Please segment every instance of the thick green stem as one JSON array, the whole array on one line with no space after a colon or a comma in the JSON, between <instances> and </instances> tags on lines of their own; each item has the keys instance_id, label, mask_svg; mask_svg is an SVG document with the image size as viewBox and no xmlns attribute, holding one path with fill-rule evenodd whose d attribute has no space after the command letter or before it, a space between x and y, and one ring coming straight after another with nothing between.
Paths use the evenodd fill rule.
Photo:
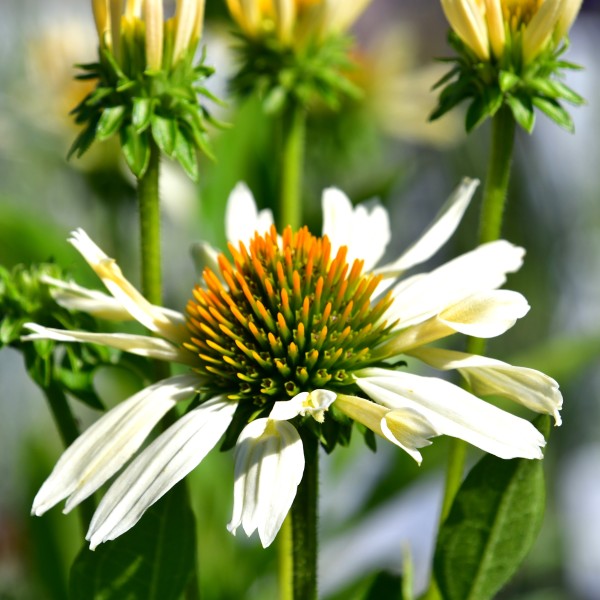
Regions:
<instances>
[{"instance_id":1,"label":"thick green stem","mask_svg":"<svg viewBox=\"0 0 600 600\"><path fill-rule=\"evenodd\" d=\"M515 121L511 111L508 107L502 107L492 120L492 130L491 151L485 185L480 218L479 243L481 244L500 239L505 205L510 176L515 132Z\"/></svg>"},{"instance_id":2,"label":"thick green stem","mask_svg":"<svg viewBox=\"0 0 600 600\"><path fill-rule=\"evenodd\" d=\"M62 440L65 447L70 446L79 435L79 431L76 420L71 410L66 396L60 385L53 380L47 387L42 388L44 394L48 402L55 422L57 426ZM90 497L79 505L77 510L84 536L87 530L95 509L95 504L93 498Z\"/></svg>"},{"instance_id":3,"label":"thick green stem","mask_svg":"<svg viewBox=\"0 0 600 600\"><path fill-rule=\"evenodd\" d=\"M292 545L292 519L291 514L288 514L277 536L278 550L278 562L279 600L293 600L293 568Z\"/></svg>"},{"instance_id":4,"label":"thick green stem","mask_svg":"<svg viewBox=\"0 0 600 600\"><path fill-rule=\"evenodd\" d=\"M298 229L302 223L301 198L302 176L304 160L305 133L306 123L306 114L303 108L296 104L285 112L283 117L282 144L281 184L280 193L280 225L281 229L289 225L294 230Z\"/></svg>"},{"instance_id":5,"label":"thick green stem","mask_svg":"<svg viewBox=\"0 0 600 600\"><path fill-rule=\"evenodd\" d=\"M141 277L143 294L152 304L161 305L162 295L160 221L159 186L159 174L160 150L152 139L150 145L150 159L148 167L144 175L138 179L138 191L140 226L141 256Z\"/></svg>"},{"instance_id":6,"label":"thick green stem","mask_svg":"<svg viewBox=\"0 0 600 600\"><path fill-rule=\"evenodd\" d=\"M318 440L309 432L303 439L305 458L305 467L303 477L298 489L291 511L292 538L293 578L292 588L294 600L317 600L317 566L318 546L317 531L318 509Z\"/></svg>"},{"instance_id":7,"label":"thick green stem","mask_svg":"<svg viewBox=\"0 0 600 600\"><path fill-rule=\"evenodd\" d=\"M491 150L486 179L480 217L479 242L481 244L497 240L501 235L503 218L510 176L515 132L515 121L509 108L503 106L492 120L492 131ZM440 523L444 522L448 515L455 496L462 482L467 452L467 442L454 438L450 440L445 487L440 519ZM473 354L482 354L485 349L485 340L477 338L468 338L467 343L467 352ZM434 581L422 600L433 600L440 597Z\"/></svg>"}]
</instances>

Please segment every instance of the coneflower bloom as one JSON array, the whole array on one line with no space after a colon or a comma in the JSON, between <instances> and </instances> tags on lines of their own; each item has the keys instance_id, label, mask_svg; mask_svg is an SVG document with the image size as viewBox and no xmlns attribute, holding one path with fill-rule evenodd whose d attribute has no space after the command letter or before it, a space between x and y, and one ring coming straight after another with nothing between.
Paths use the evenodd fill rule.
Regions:
<instances>
[{"instance_id":1,"label":"coneflower bloom","mask_svg":"<svg viewBox=\"0 0 600 600\"><path fill-rule=\"evenodd\" d=\"M307 229L276 231L269 211L258 212L248 188L239 184L230 196L226 218L229 252L226 256L204 244L203 282L195 287L185 315L149 304L83 231L76 231L70 240L104 282L111 296L72 285L54 282L59 303L107 316L136 319L154 335L106 334L50 329L29 323L30 338L101 344L151 358L184 364L190 371L156 382L109 411L67 448L34 500L33 511L37 516L65 498L67 512L122 469L100 502L87 535L92 548L129 530L149 507L195 467L225 434L236 443L233 515L228 528L234 533L240 525L248 535L257 530L264 547L273 541L293 501L304 470L305 459L301 435L314 435L329 449L346 438L353 421L402 448L420 463L420 449L437 435L453 435L502 458L542 458L543 436L526 420L499 409L444 379L410 374L406 361L414 358L444 370L459 369L476 393L504 396L557 419L562 400L556 382L541 373L482 357L432 348L428 344L456 333L485 337L501 335L530 309L523 295L499 288L522 263L524 251L503 240L485 244L431 271L402 278L403 272L427 260L446 242L459 223L477 184L465 179L422 237L396 260L376 268L391 237L387 211L377 202L354 207L341 191L329 188L323 195L324 220L322 237L313 236ZM198 396L196 404L141 451L141 445L164 414L177 403Z\"/></svg>"}]
</instances>

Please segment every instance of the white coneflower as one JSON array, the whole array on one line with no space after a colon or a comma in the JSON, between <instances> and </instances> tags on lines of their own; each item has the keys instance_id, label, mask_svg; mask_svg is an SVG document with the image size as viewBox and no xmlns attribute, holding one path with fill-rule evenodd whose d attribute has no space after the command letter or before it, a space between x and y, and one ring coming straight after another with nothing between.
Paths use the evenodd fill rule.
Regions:
<instances>
[{"instance_id":1,"label":"white coneflower","mask_svg":"<svg viewBox=\"0 0 600 600\"><path fill-rule=\"evenodd\" d=\"M516 368L498 361L423 346L457 332L483 337L499 336L528 311L527 301L519 293L497 289L522 265L523 250L505 241L488 243L431 271L401 279L406 270L429 259L456 229L477 184L465 179L424 235L395 261L376 268L391 237L387 212L380 204L354 207L341 191L329 188L323 195L324 224L322 237L313 236L307 229L276 231L269 212L258 212L248 188L240 184L231 194L227 219L229 258L205 245L202 254L209 264L187 307L187 316L149 304L128 281L115 264L80 229L71 240L102 280L113 297L87 292L71 283L57 286L56 298L63 305L107 315L130 315L155 335L149 336L62 331L29 324L30 338L99 343L152 358L183 363L191 372L155 383L109 411L67 449L34 500L33 513L40 514L66 497L68 511L124 467L162 416L179 401L200 394L200 404L181 417L129 463L107 491L87 532L92 548L129 530L149 507L196 466L227 430L237 438L233 516L229 528L233 533L240 525L248 535L257 529L264 547L273 541L291 505L304 470L302 435L315 435L325 444L335 445L339 431L356 421L408 452L417 462L431 437L444 434L457 437L502 458L541 458L545 439L529 422L489 404L446 380L412 374L401 359L414 357L441 369L458 369L478 392L504 395L536 411L558 415L562 400L555 381L537 371Z\"/></svg>"}]
</instances>

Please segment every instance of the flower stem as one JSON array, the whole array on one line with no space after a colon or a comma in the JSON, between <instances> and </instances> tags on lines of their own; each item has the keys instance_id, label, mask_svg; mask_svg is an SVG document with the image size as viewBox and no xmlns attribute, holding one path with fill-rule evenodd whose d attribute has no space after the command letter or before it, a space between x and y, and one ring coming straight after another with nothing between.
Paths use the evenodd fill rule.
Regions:
<instances>
[{"instance_id":1,"label":"flower stem","mask_svg":"<svg viewBox=\"0 0 600 600\"><path fill-rule=\"evenodd\" d=\"M294 600L317 600L317 556L318 550L317 527L318 505L318 440L310 433L303 437L305 460L305 467L303 477L298 489L291 511L292 537L293 579L292 585Z\"/></svg>"},{"instance_id":2,"label":"flower stem","mask_svg":"<svg viewBox=\"0 0 600 600\"><path fill-rule=\"evenodd\" d=\"M510 176L515 134L515 120L509 108L504 106L497 112L492 122L491 150L483 197L480 218L479 245L500 239ZM468 445L462 440L451 438L447 466L445 487L440 519L440 525L444 522L450 511L455 496L462 483ZM473 354L482 354L485 349L485 340L478 338L467 338L467 352ZM433 600L440 597L433 580L431 585L423 600Z\"/></svg>"},{"instance_id":3,"label":"flower stem","mask_svg":"<svg viewBox=\"0 0 600 600\"><path fill-rule=\"evenodd\" d=\"M304 159L305 132L306 126L306 113L302 106L295 104L287 109L283 116L282 147L282 163L280 197L280 221L281 229L289 225L294 230L299 228L302 219L301 210L301 188Z\"/></svg>"},{"instance_id":4,"label":"flower stem","mask_svg":"<svg viewBox=\"0 0 600 600\"><path fill-rule=\"evenodd\" d=\"M55 381L51 381L47 387L43 387L42 390L50 407L54 420L57 426L62 440L65 447L69 447L79 436L79 431L76 420L68 403L67 397L60 384ZM80 522L84 536L87 530L95 509L95 503L92 496L81 503L78 508L78 513Z\"/></svg>"},{"instance_id":5,"label":"flower stem","mask_svg":"<svg viewBox=\"0 0 600 600\"><path fill-rule=\"evenodd\" d=\"M150 158L148 167L144 175L138 178L138 193L140 224L141 258L141 276L143 295L153 304L160 305L162 300L161 254L160 231L159 178L160 150L151 137L150 144Z\"/></svg>"},{"instance_id":6,"label":"flower stem","mask_svg":"<svg viewBox=\"0 0 600 600\"><path fill-rule=\"evenodd\" d=\"M280 530L277 538L278 548L279 600L293 600L293 571L292 548L292 521L291 514L288 514Z\"/></svg>"}]
</instances>

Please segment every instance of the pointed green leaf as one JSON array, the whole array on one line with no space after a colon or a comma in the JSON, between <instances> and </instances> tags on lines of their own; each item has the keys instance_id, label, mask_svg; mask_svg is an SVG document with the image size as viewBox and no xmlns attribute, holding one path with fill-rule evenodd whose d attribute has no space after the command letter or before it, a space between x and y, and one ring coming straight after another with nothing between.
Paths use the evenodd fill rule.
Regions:
<instances>
[{"instance_id":1,"label":"pointed green leaf","mask_svg":"<svg viewBox=\"0 0 600 600\"><path fill-rule=\"evenodd\" d=\"M152 109L153 103L150 98L140 97L133 98L132 123L137 133L141 133L149 126L152 115Z\"/></svg>"},{"instance_id":2,"label":"pointed green leaf","mask_svg":"<svg viewBox=\"0 0 600 600\"><path fill-rule=\"evenodd\" d=\"M150 148L147 137L147 133L137 134L134 129L133 124L121 129L121 146L127 163L134 175L139 178L144 174L148 166L150 157Z\"/></svg>"},{"instance_id":3,"label":"pointed green leaf","mask_svg":"<svg viewBox=\"0 0 600 600\"><path fill-rule=\"evenodd\" d=\"M404 600L403 595L402 577L399 575L390 573L386 571L382 571L376 575L363 600Z\"/></svg>"},{"instance_id":4,"label":"pointed green leaf","mask_svg":"<svg viewBox=\"0 0 600 600\"><path fill-rule=\"evenodd\" d=\"M465 119L466 132L470 132L481 124L484 120L490 116L488 107L483 98L481 96L474 99L468 108Z\"/></svg>"},{"instance_id":5,"label":"pointed green leaf","mask_svg":"<svg viewBox=\"0 0 600 600\"><path fill-rule=\"evenodd\" d=\"M167 118L154 114L151 118L152 134L158 146L167 156L172 157L175 149L177 130L177 125L174 119Z\"/></svg>"},{"instance_id":6,"label":"pointed green leaf","mask_svg":"<svg viewBox=\"0 0 600 600\"><path fill-rule=\"evenodd\" d=\"M533 104L559 125L568 131L572 133L574 132L574 125L571 117L567 111L556 101L549 98L534 97Z\"/></svg>"},{"instance_id":7,"label":"pointed green leaf","mask_svg":"<svg viewBox=\"0 0 600 600\"><path fill-rule=\"evenodd\" d=\"M122 600L128 598L150 600L180 600L195 568L196 549L194 517L188 502L185 487L180 483L147 511L139 523L132 529L115 540L103 544L92 552L86 546L81 550L72 567L70 582L70 597L79 600Z\"/></svg>"},{"instance_id":8,"label":"pointed green leaf","mask_svg":"<svg viewBox=\"0 0 600 600\"><path fill-rule=\"evenodd\" d=\"M125 106L119 105L120 106L109 107L104 109L101 116L96 129L96 139L99 141L103 141L109 138L119 130L124 120L126 111Z\"/></svg>"},{"instance_id":9,"label":"pointed green leaf","mask_svg":"<svg viewBox=\"0 0 600 600\"><path fill-rule=\"evenodd\" d=\"M568 102L577 106L585 104L585 99L563 83L561 81L553 80L552 82L552 86L555 91L557 97L562 98Z\"/></svg>"},{"instance_id":10,"label":"pointed green leaf","mask_svg":"<svg viewBox=\"0 0 600 600\"><path fill-rule=\"evenodd\" d=\"M545 504L545 491L542 461L522 459L504 460L488 454L476 464L463 483L457 494L448 517L441 527L438 538L434 561L435 575L443 600L487 600L492 598L513 575L527 554L541 527ZM549 417L537 419L545 433L550 429Z\"/></svg>"},{"instance_id":11,"label":"pointed green leaf","mask_svg":"<svg viewBox=\"0 0 600 600\"><path fill-rule=\"evenodd\" d=\"M510 95L506 97L506 102L510 108L517 123L530 134L532 132L535 122L535 114L531 100L528 96Z\"/></svg>"}]
</instances>

